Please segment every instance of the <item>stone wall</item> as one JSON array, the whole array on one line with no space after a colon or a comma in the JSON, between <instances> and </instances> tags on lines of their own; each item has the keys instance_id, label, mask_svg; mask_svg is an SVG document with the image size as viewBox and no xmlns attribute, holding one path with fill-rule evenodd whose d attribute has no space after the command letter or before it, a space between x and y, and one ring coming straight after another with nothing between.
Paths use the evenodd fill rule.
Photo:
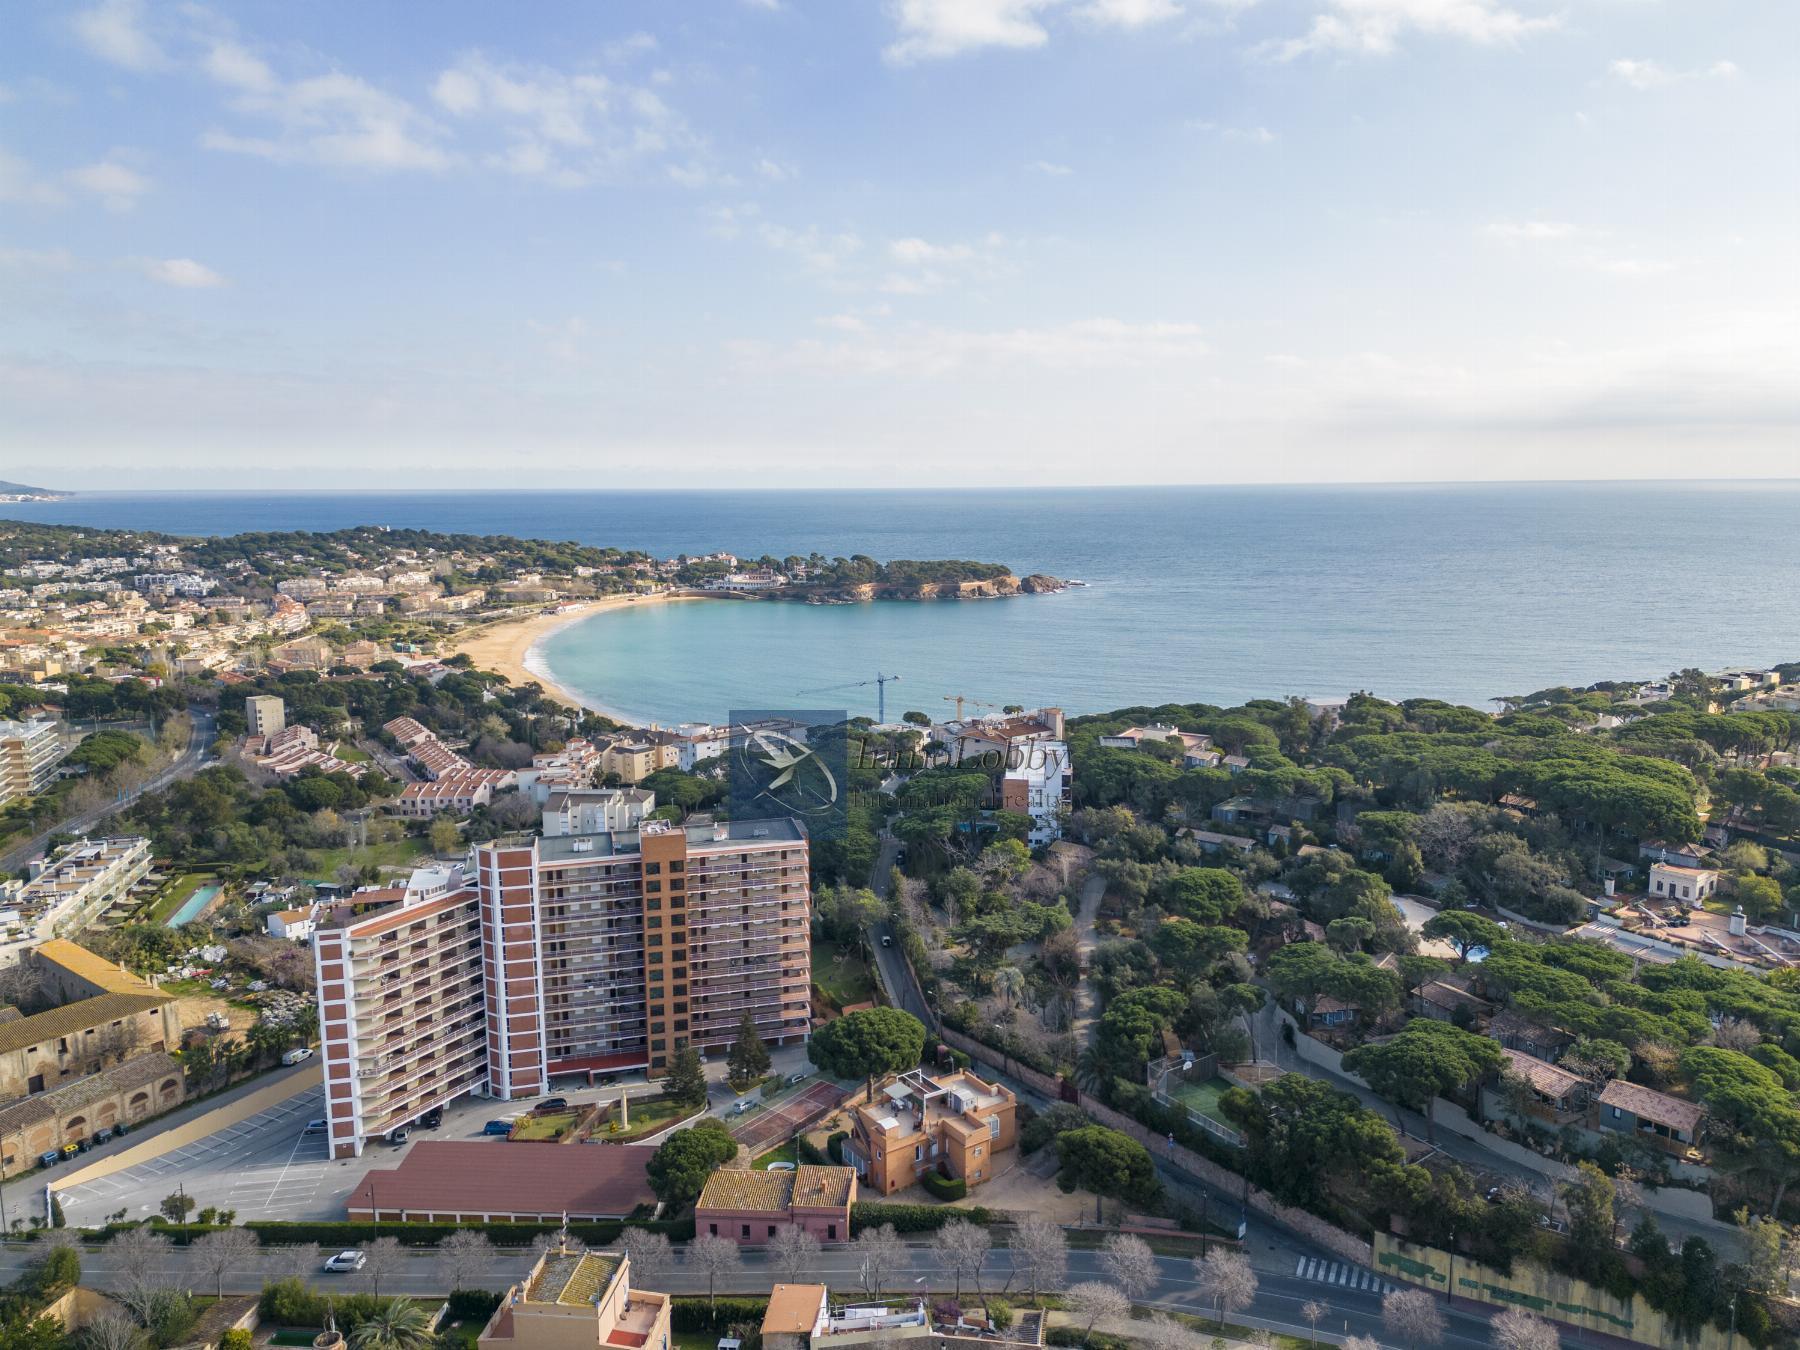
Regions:
<instances>
[{"instance_id":1,"label":"stone wall","mask_svg":"<svg viewBox=\"0 0 1800 1350\"><path fill-rule=\"evenodd\" d=\"M1557 1323L1638 1344L1664 1347L1681 1346L1696 1350L1731 1350L1730 1338L1709 1324L1693 1334L1681 1332L1637 1293L1627 1302L1576 1279L1519 1262L1511 1275L1432 1247L1411 1244L1385 1234L1375 1235L1375 1269L1385 1277L1441 1293L1498 1306L1520 1306Z\"/></svg>"},{"instance_id":2,"label":"stone wall","mask_svg":"<svg viewBox=\"0 0 1800 1350\"><path fill-rule=\"evenodd\" d=\"M1242 1197L1248 1209L1350 1262L1367 1266L1372 1260L1372 1244L1309 1213L1285 1205L1257 1187L1249 1185L1242 1176L1166 1138L1155 1135L1143 1125L1082 1092L1076 1102L1095 1122L1119 1131L1141 1143L1163 1164L1225 1195ZM938 1033L943 1042L1005 1073L1053 1101L1064 1097L1061 1081L1033 1069L947 1026Z\"/></svg>"}]
</instances>

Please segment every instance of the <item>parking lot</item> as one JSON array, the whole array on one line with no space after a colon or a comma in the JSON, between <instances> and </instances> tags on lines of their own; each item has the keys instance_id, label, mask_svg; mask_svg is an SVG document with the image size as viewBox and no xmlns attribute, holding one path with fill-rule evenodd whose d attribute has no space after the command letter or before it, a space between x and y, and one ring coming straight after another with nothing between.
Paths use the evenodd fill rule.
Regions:
<instances>
[{"instance_id":1,"label":"parking lot","mask_svg":"<svg viewBox=\"0 0 1800 1350\"><path fill-rule=\"evenodd\" d=\"M318 1196L328 1165L324 1135L304 1133L307 1122L323 1114L323 1088L315 1088L164 1155L107 1175L56 1190L72 1224L95 1225L123 1208L128 1218L140 1218L157 1211L163 1198L180 1189L194 1198L198 1206L238 1210L239 1217L300 1218L317 1214Z\"/></svg>"},{"instance_id":2,"label":"parking lot","mask_svg":"<svg viewBox=\"0 0 1800 1350\"><path fill-rule=\"evenodd\" d=\"M372 1169L394 1167L420 1139L482 1139L485 1123L530 1109L531 1102L503 1103L485 1099L462 1099L447 1107L439 1130L414 1130L403 1146L370 1140L360 1158L331 1160L323 1133L306 1134L306 1123L324 1116L323 1089L316 1086L161 1155L105 1175L63 1186L55 1169L42 1175L60 1199L69 1224L98 1225L122 1210L127 1218L143 1218L158 1211L164 1199L179 1189L196 1201L196 1208L234 1209L239 1222L254 1219L294 1220L342 1218L347 1198ZM730 1115L735 1096L722 1082L723 1063L707 1065L712 1091L711 1111L738 1126L783 1120L796 1099L815 1093L835 1096L842 1091L814 1078L806 1087L788 1089L766 1109L761 1102L744 1122ZM614 1101L622 1091L636 1097L660 1092L639 1070L608 1086L555 1085L555 1093L578 1103ZM803 1048L789 1047L774 1053L776 1072L808 1072ZM507 1147L505 1139L493 1138L495 1147Z\"/></svg>"}]
</instances>

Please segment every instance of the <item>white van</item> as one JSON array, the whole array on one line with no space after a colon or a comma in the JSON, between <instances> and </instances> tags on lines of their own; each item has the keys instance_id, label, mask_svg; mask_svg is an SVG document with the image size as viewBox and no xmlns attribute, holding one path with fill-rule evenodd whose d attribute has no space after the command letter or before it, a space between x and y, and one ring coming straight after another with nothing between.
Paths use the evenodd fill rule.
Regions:
<instances>
[{"instance_id":1,"label":"white van","mask_svg":"<svg viewBox=\"0 0 1800 1350\"><path fill-rule=\"evenodd\" d=\"M284 1052L281 1058L282 1065L289 1066L303 1062L313 1057L314 1051L309 1047L297 1047Z\"/></svg>"}]
</instances>

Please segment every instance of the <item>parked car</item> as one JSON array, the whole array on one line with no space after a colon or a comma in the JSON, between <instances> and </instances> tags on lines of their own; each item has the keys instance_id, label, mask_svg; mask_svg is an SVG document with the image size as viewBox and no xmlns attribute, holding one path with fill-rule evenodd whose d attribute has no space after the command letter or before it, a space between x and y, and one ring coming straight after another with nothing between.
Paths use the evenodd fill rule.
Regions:
<instances>
[{"instance_id":1,"label":"parked car","mask_svg":"<svg viewBox=\"0 0 1800 1350\"><path fill-rule=\"evenodd\" d=\"M492 1136L504 1136L512 1134L513 1122L509 1120L489 1120L484 1127L482 1134Z\"/></svg>"},{"instance_id":2,"label":"parked car","mask_svg":"<svg viewBox=\"0 0 1800 1350\"><path fill-rule=\"evenodd\" d=\"M605 1073L596 1077L595 1081L595 1085L600 1086L609 1086L618 1083L618 1075L615 1073Z\"/></svg>"},{"instance_id":3,"label":"parked car","mask_svg":"<svg viewBox=\"0 0 1800 1350\"><path fill-rule=\"evenodd\" d=\"M330 1257L324 1263L323 1268L326 1273L353 1273L362 1269L366 1262L366 1254L358 1250L344 1250Z\"/></svg>"},{"instance_id":4,"label":"parked car","mask_svg":"<svg viewBox=\"0 0 1800 1350\"><path fill-rule=\"evenodd\" d=\"M754 1098L745 1097L738 1100L733 1104L732 1111L734 1115L741 1115L759 1104Z\"/></svg>"},{"instance_id":5,"label":"parked car","mask_svg":"<svg viewBox=\"0 0 1800 1350\"><path fill-rule=\"evenodd\" d=\"M388 1133L387 1140L390 1145L398 1146L405 1143L410 1136L410 1127L406 1125L400 1125Z\"/></svg>"},{"instance_id":6,"label":"parked car","mask_svg":"<svg viewBox=\"0 0 1800 1350\"><path fill-rule=\"evenodd\" d=\"M566 1109L569 1104L567 1097L554 1096L546 1098L536 1104L534 1110L538 1113L546 1113Z\"/></svg>"},{"instance_id":7,"label":"parked car","mask_svg":"<svg viewBox=\"0 0 1800 1350\"><path fill-rule=\"evenodd\" d=\"M325 1133L328 1128L328 1120L320 1118L308 1121L303 1130L303 1134Z\"/></svg>"},{"instance_id":8,"label":"parked car","mask_svg":"<svg viewBox=\"0 0 1800 1350\"><path fill-rule=\"evenodd\" d=\"M281 1060L282 1065L292 1065L301 1063L313 1057L314 1052L312 1048L303 1046L291 1049L283 1053Z\"/></svg>"},{"instance_id":9,"label":"parked car","mask_svg":"<svg viewBox=\"0 0 1800 1350\"><path fill-rule=\"evenodd\" d=\"M443 1114L441 1108L432 1108L422 1116L419 1123L422 1128L429 1129L437 1129L442 1125Z\"/></svg>"},{"instance_id":10,"label":"parked car","mask_svg":"<svg viewBox=\"0 0 1800 1350\"><path fill-rule=\"evenodd\" d=\"M893 947L893 942L891 934L883 934L881 940L882 947Z\"/></svg>"},{"instance_id":11,"label":"parked car","mask_svg":"<svg viewBox=\"0 0 1800 1350\"><path fill-rule=\"evenodd\" d=\"M793 1074L789 1075L786 1081L788 1086L795 1086L806 1081L812 1075L804 1070Z\"/></svg>"}]
</instances>

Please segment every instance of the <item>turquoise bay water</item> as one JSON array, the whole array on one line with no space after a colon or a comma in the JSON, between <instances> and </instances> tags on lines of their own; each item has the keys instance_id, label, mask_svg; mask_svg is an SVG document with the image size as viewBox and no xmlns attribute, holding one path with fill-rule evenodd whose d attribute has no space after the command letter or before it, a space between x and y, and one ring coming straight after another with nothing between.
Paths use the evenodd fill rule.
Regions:
<instances>
[{"instance_id":1,"label":"turquoise bay water","mask_svg":"<svg viewBox=\"0 0 1800 1350\"><path fill-rule=\"evenodd\" d=\"M202 534L380 524L607 544L667 555L715 551L980 559L1090 582L1088 589L999 601L818 607L721 601L635 608L595 616L550 637L541 653L558 680L605 707L644 721L718 720L732 707L838 706L873 715L874 687L825 696L798 692L898 672L888 710L945 711L944 694L1092 711L1137 703L1372 691L1392 698L1430 695L1471 703L1558 683L1662 675L1674 668L1800 660L1800 482L786 492L706 491L240 494L87 494L59 503L0 506L12 518Z\"/></svg>"}]
</instances>

